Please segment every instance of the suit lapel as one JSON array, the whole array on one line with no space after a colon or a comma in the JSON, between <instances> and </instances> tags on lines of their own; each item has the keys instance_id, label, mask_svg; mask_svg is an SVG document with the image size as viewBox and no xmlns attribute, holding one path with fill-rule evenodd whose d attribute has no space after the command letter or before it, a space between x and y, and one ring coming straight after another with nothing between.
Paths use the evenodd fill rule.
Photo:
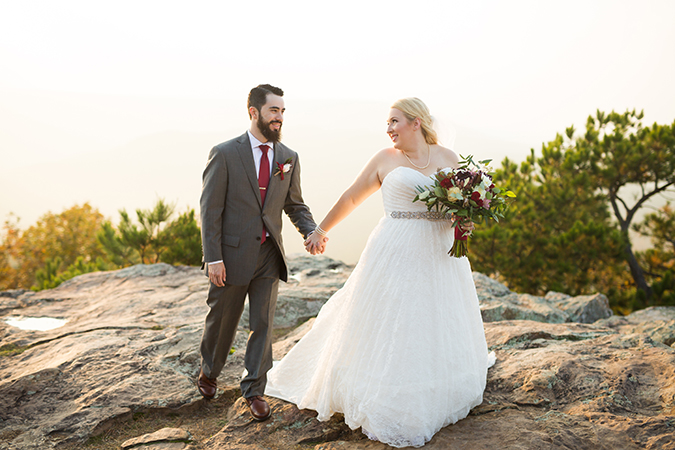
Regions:
<instances>
[{"instance_id":1,"label":"suit lapel","mask_svg":"<svg viewBox=\"0 0 675 450\"><path fill-rule=\"evenodd\" d=\"M260 196L260 192L257 175L255 169L255 165L250 140L247 133L243 134L238 141L239 145L237 150L241 159L244 170L249 180L252 189L253 189L259 205L262 209L262 201Z\"/></svg>"}]
</instances>

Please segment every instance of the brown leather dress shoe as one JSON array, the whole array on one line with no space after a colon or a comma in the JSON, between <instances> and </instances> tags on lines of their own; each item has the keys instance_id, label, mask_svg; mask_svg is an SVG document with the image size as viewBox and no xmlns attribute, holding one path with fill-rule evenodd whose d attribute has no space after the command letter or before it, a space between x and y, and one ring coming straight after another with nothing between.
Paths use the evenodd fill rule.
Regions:
<instances>
[{"instance_id":1,"label":"brown leather dress shoe","mask_svg":"<svg viewBox=\"0 0 675 450\"><path fill-rule=\"evenodd\" d=\"M263 421L267 419L271 416L271 412L270 408L268 404L262 396L253 396L245 399L245 400L250 409L252 415L254 419L259 421Z\"/></svg>"},{"instance_id":2,"label":"brown leather dress shoe","mask_svg":"<svg viewBox=\"0 0 675 450\"><path fill-rule=\"evenodd\" d=\"M216 395L217 387L217 379L211 379L206 377L201 369L197 382L198 389L202 396L207 399L212 399Z\"/></svg>"}]
</instances>

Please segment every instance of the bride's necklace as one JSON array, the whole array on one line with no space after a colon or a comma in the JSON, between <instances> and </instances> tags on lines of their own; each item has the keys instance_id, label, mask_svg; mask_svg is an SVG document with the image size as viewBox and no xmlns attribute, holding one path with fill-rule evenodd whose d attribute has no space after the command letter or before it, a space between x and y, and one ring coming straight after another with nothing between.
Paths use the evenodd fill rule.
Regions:
<instances>
[{"instance_id":1,"label":"bride's necklace","mask_svg":"<svg viewBox=\"0 0 675 450\"><path fill-rule=\"evenodd\" d=\"M424 169L428 167L430 163L430 148L429 144L427 144L428 150L428 160L425 166L419 166L414 163L409 157L406 152L402 150L403 153L406 158L410 163L410 164L419 169Z\"/></svg>"}]
</instances>

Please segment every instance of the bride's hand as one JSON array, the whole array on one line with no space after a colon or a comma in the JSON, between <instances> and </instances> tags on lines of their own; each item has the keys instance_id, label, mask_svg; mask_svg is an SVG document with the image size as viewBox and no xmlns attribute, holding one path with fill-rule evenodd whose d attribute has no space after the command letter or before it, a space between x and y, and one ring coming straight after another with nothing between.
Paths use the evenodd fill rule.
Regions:
<instances>
[{"instance_id":1,"label":"bride's hand","mask_svg":"<svg viewBox=\"0 0 675 450\"><path fill-rule=\"evenodd\" d=\"M313 231L307 238L304 242L305 248L311 255L322 254L325 250L325 245L328 241L328 237L321 236L321 235Z\"/></svg>"},{"instance_id":2,"label":"bride's hand","mask_svg":"<svg viewBox=\"0 0 675 450\"><path fill-rule=\"evenodd\" d=\"M460 221L460 226L464 231L468 231L473 232L475 229L475 224L470 220L467 219L463 221Z\"/></svg>"},{"instance_id":3,"label":"bride's hand","mask_svg":"<svg viewBox=\"0 0 675 450\"><path fill-rule=\"evenodd\" d=\"M470 219L463 217L459 217L455 215L453 215L453 220L456 221L460 229L464 231L473 232L475 229L475 224Z\"/></svg>"}]
</instances>

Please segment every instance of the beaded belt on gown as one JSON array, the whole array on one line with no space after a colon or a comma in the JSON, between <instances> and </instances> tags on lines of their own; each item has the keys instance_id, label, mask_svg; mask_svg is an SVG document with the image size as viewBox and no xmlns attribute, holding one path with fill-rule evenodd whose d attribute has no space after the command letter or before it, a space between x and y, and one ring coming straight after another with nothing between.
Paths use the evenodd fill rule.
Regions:
<instances>
[{"instance_id":1,"label":"beaded belt on gown","mask_svg":"<svg viewBox=\"0 0 675 450\"><path fill-rule=\"evenodd\" d=\"M438 220L451 220L451 216L435 211L410 212L408 211L392 211L390 214L391 217L395 219L415 219Z\"/></svg>"}]
</instances>

